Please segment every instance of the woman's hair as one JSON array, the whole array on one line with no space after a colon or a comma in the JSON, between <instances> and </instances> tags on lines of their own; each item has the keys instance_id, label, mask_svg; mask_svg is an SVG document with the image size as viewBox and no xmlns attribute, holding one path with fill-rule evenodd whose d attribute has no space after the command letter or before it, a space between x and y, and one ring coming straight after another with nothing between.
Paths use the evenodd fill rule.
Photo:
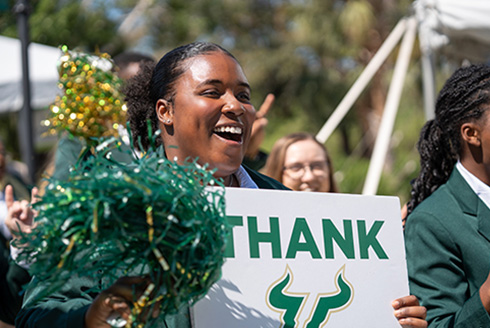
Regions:
<instances>
[{"instance_id":1,"label":"woman's hair","mask_svg":"<svg viewBox=\"0 0 490 328\"><path fill-rule=\"evenodd\" d=\"M261 172L273 178L282 183L284 179L282 179L286 154L287 149L294 143L305 140L311 140L318 144L324 151L329 173L330 187L328 192L338 192L337 186L334 180L333 173L334 172L332 162L328 153L324 145L319 142L312 134L304 132L300 132L287 135L281 138L274 144L264 167Z\"/></svg>"},{"instance_id":2,"label":"woman's hair","mask_svg":"<svg viewBox=\"0 0 490 328\"><path fill-rule=\"evenodd\" d=\"M420 172L417 178L412 181L411 199L408 204L408 215L412 212L418 204L433 193L436 189L447 181L461 152L461 139L460 127L465 123L480 120L490 101L490 67L486 65L472 65L467 67L459 68L446 82L440 92L436 103L435 118L426 122L421 132L417 146L420 156Z\"/></svg>"},{"instance_id":3,"label":"woman's hair","mask_svg":"<svg viewBox=\"0 0 490 328\"><path fill-rule=\"evenodd\" d=\"M185 63L187 59L216 52L221 52L236 60L234 56L226 50L217 44L206 42L195 42L174 49L163 56L156 65L152 63L146 63L141 65L140 71L136 76L129 80L123 91L128 108L127 115L133 137L137 146L140 141L144 151L149 147L148 126L147 120L151 122L151 130L154 134L159 128L158 120L156 112L156 104L159 99L165 99L172 104L176 93L175 84L178 79L188 68ZM157 146L161 144L161 138L157 138L155 142Z\"/></svg>"}]
</instances>

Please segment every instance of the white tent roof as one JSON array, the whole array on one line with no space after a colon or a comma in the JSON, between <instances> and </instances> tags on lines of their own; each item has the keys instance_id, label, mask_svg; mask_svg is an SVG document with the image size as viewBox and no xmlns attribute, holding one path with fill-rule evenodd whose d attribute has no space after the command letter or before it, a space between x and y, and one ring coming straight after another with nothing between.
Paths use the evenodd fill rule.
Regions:
<instances>
[{"instance_id":1,"label":"white tent roof","mask_svg":"<svg viewBox=\"0 0 490 328\"><path fill-rule=\"evenodd\" d=\"M47 106L52 103L59 92L57 85L59 77L57 69L57 62L61 55L60 49L35 43L31 43L28 48L29 56L29 69L31 84L31 104L32 108L42 108ZM0 36L0 62L4 64L0 77L0 113L10 111L17 111L21 109L23 104L22 73L21 42L17 39Z\"/></svg>"},{"instance_id":2,"label":"white tent roof","mask_svg":"<svg viewBox=\"0 0 490 328\"><path fill-rule=\"evenodd\" d=\"M439 50L450 57L458 60L467 59L472 61L484 62L490 60L490 1L478 0L416 0L414 6L417 18L420 24L419 27L421 46L423 50Z\"/></svg>"}]
</instances>

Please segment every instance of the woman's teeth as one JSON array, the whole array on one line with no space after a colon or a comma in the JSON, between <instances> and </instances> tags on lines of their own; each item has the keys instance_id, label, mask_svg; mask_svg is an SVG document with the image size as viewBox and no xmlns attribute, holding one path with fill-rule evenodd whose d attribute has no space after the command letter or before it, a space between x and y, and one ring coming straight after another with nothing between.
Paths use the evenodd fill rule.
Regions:
<instances>
[{"instance_id":1,"label":"woman's teeth","mask_svg":"<svg viewBox=\"0 0 490 328\"><path fill-rule=\"evenodd\" d=\"M223 133L241 134L242 134L242 128L238 127L228 126L221 126L223 127L218 127L214 129L214 132Z\"/></svg>"}]
</instances>

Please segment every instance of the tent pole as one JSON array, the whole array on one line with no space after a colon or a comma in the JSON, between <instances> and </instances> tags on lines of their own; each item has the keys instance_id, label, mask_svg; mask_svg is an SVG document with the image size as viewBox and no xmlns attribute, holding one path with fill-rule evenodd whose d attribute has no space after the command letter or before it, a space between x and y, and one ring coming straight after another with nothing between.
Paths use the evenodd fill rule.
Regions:
<instances>
[{"instance_id":1,"label":"tent pole","mask_svg":"<svg viewBox=\"0 0 490 328\"><path fill-rule=\"evenodd\" d=\"M405 18L400 20L374 56L356 81L326 122L316 136L317 140L322 143L325 143L328 138L344 117L375 74L398 43L401 38L406 31L407 19Z\"/></svg>"},{"instance_id":2,"label":"tent pole","mask_svg":"<svg viewBox=\"0 0 490 328\"><path fill-rule=\"evenodd\" d=\"M30 9L28 0L17 0L17 1L14 7L14 12L17 16L17 24L19 36L21 43L22 71L23 91L23 106L19 114L18 125L18 134L23 163L27 165L29 179L28 183L34 183L34 162L32 120L31 97L31 93L29 75L28 52L29 40L29 35L28 18Z\"/></svg>"},{"instance_id":3,"label":"tent pole","mask_svg":"<svg viewBox=\"0 0 490 328\"><path fill-rule=\"evenodd\" d=\"M433 55L431 50L426 49L425 52L422 48L422 56L421 60L423 79L423 91L424 105L425 115L427 120L433 119L435 116L435 85L434 60Z\"/></svg>"},{"instance_id":4,"label":"tent pole","mask_svg":"<svg viewBox=\"0 0 490 328\"><path fill-rule=\"evenodd\" d=\"M411 17L407 23L407 29L401 44L400 50L395 67L383 114L382 120L379 129L369 167L367 176L363 190L363 195L372 195L376 194L382 170L389 147L392 132L400 100L403 86L409 63L415 39L417 28L417 21L415 17Z\"/></svg>"}]
</instances>

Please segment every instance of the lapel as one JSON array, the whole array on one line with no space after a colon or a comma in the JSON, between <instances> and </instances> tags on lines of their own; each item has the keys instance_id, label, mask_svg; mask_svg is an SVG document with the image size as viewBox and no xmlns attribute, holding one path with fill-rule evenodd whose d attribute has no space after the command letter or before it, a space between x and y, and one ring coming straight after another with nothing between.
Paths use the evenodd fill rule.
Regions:
<instances>
[{"instance_id":1,"label":"lapel","mask_svg":"<svg viewBox=\"0 0 490 328\"><path fill-rule=\"evenodd\" d=\"M489 242L490 240L490 209L481 201L479 201L478 206L477 212L477 216L479 220L479 231Z\"/></svg>"},{"instance_id":2,"label":"lapel","mask_svg":"<svg viewBox=\"0 0 490 328\"><path fill-rule=\"evenodd\" d=\"M462 209L464 214L477 217L478 221L478 232L482 235L490 242L490 209L485 204L474 192L455 167L447 183L447 186L451 193L456 198Z\"/></svg>"}]
</instances>

